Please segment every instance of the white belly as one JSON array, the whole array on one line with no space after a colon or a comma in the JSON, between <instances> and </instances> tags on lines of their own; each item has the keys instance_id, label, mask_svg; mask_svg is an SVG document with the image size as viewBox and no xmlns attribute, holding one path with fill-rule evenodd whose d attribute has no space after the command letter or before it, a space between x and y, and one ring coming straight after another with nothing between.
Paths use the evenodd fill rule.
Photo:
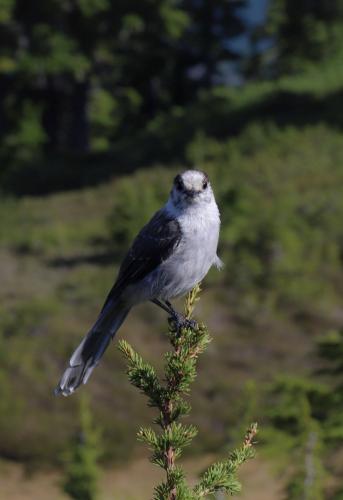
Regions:
<instances>
[{"instance_id":1,"label":"white belly","mask_svg":"<svg viewBox=\"0 0 343 500\"><path fill-rule=\"evenodd\" d=\"M180 223L182 232L182 239L179 245L175 251L160 267L160 276L157 281L158 285L157 296L166 300L183 295L190 290L205 277L216 258L219 233L219 217L216 212L214 217L209 217L207 212L205 217L201 218L198 213L194 219L188 217L184 220L180 219Z\"/></svg>"}]
</instances>

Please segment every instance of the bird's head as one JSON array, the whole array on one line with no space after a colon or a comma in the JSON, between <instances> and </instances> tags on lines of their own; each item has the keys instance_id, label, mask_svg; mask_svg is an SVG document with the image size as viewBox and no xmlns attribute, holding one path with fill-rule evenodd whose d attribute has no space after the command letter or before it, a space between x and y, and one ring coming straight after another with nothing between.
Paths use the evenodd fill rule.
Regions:
<instances>
[{"instance_id":1,"label":"bird's head","mask_svg":"<svg viewBox=\"0 0 343 500\"><path fill-rule=\"evenodd\" d=\"M171 198L175 206L185 207L191 205L202 203L210 203L213 199L213 194L209 180L208 175L202 171L194 170L187 170L175 177L171 194Z\"/></svg>"}]
</instances>

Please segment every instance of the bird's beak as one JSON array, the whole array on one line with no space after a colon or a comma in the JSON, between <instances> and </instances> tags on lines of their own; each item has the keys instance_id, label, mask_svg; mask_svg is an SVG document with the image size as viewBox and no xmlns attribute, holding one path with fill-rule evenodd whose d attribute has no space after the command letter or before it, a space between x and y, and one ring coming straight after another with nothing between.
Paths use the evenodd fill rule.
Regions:
<instances>
[{"instance_id":1,"label":"bird's beak","mask_svg":"<svg viewBox=\"0 0 343 500\"><path fill-rule=\"evenodd\" d=\"M194 198L198 193L198 191L193 189L188 190L186 191L187 197L192 198Z\"/></svg>"}]
</instances>

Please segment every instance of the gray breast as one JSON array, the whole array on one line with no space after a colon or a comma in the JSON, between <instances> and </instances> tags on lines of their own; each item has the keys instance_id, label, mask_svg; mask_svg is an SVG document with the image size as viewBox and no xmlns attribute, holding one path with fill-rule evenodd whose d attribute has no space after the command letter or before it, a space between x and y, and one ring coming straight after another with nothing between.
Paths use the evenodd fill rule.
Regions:
<instances>
[{"instance_id":1,"label":"gray breast","mask_svg":"<svg viewBox=\"0 0 343 500\"><path fill-rule=\"evenodd\" d=\"M215 259L218 241L219 227L219 223L213 220L208 220L206 224L202 220L200 224L183 224L181 220L182 238L180 244L172 255L164 262L159 267L156 278L155 288L155 292L161 299L168 299L183 295L193 288L195 284L199 282L204 278Z\"/></svg>"}]
</instances>

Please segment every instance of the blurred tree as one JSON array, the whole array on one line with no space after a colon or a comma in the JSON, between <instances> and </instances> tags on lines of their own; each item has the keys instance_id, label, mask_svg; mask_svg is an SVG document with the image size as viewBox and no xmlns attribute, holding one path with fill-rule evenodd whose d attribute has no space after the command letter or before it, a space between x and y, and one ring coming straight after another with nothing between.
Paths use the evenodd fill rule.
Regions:
<instances>
[{"instance_id":1,"label":"blurred tree","mask_svg":"<svg viewBox=\"0 0 343 500\"><path fill-rule=\"evenodd\" d=\"M274 76L274 71L270 62L270 55L271 41L266 29L265 23L254 26L252 26L248 29L247 34L248 47L247 54L242 58L241 65L241 71L247 81L250 81L266 79Z\"/></svg>"},{"instance_id":2,"label":"blurred tree","mask_svg":"<svg viewBox=\"0 0 343 500\"><path fill-rule=\"evenodd\" d=\"M284 377L276 381L271 388L274 399L274 404L268 413L274 426L290 440L289 453L292 454L294 467L287 485L287 499L292 500L324 500L323 492L322 439L322 433L319 415L319 406L325 401L326 391L324 387L297 377Z\"/></svg>"},{"instance_id":3,"label":"blurred tree","mask_svg":"<svg viewBox=\"0 0 343 500\"><path fill-rule=\"evenodd\" d=\"M324 487L324 469L326 474L333 474L341 478L340 464L335 466L335 472L332 458L341 448L343 437L343 399L342 395L343 379L343 330L330 332L317 341L317 350L322 366L317 375L321 375L323 382L296 377L280 377L272 386L269 395L273 403L268 413L271 423L278 433L288 437L289 443L287 447L288 451L294 458L293 463L297 464L287 486L287 497L291 500L310 499L320 500L327 497ZM339 481L335 492L328 498L343 499L343 483ZM275 439L275 434L271 433L271 440Z\"/></svg>"},{"instance_id":4,"label":"blurred tree","mask_svg":"<svg viewBox=\"0 0 343 500\"><path fill-rule=\"evenodd\" d=\"M94 427L88 401L83 397L80 404L80 431L71 444L70 450L66 453L66 463L65 478L63 486L64 491L72 498L78 500L94 500L97 495L97 484L98 474L97 461L100 454L99 433Z\"/></svg>"},{"instance_id":5,"label":"blurred tree","mask_svg":"<svg viewBox=\"0 0 343 500\"><path fill-rule=\"evenodd\" d=\"M230 44L230 40L243 34L246 28L240 15L240 9L247 4L247 0L183 0L184 8L192 22L186 31L179 49L178 59L176 65L177 77L173 87L179 93L175 95L176 100L181 103L190 98L189 94L181 94L186 90L184 81L188 82L188 90L193 91L198 88L208 88L218 81L223 67L228 62L239 59L240 55L239 51L232 48Z\"/></svg>"},{"instance_id":6,"label":"blurred tree","mask_svg":"<svg viewBox=\"0 0 343 500\"><path fill-rule=\"evenodd\" d=\"M156 0L152 2L100 0L48 0L44 2L33 0L29 4L23 0L8 0L0 6L0 89L3 97L0 106L0 126L4 133L3 145L9 157L17 156L18 146L24 145L26 160L31 154L34 158L44 148L50 152L63 151L86 152L90 149L106 150L115 138L139 129L159 111L194 98L195 89L212 84L220 64L237 56L228 48L227 40L243 32L244 27L236 11L245 1ZM36 122L31 130L32 119Z\"/></svg>"},{"instance_id":7,"label":"blurred tree","mask_svg":"<svg viewBox=\"0 0 343 500\"><path fill-rule=\"evenodd\" d=\"M269 10L268 32L275 39L276 51L274 59L276 65L281 72L300 71L308 61L318 63L334 53L343 45L343 0L333 0L329 2L325 0L271 0Z\"/></svg>"},{"instance_id":8,"label":"blurred tree","mask_svg":"<svg viewBox=\"0 0 343 500\"><path fill-rule=\"evenodd\" d=\"M322 372L329 380L333 388L331 392L331 411L326 426L328 439L333 446L343 442L343 329L331 331L325 336L318 340L317 345L318 353L324 364ZM342 486L342 495L343 493L343 484Z\"/></svg>"}]
</instances>

